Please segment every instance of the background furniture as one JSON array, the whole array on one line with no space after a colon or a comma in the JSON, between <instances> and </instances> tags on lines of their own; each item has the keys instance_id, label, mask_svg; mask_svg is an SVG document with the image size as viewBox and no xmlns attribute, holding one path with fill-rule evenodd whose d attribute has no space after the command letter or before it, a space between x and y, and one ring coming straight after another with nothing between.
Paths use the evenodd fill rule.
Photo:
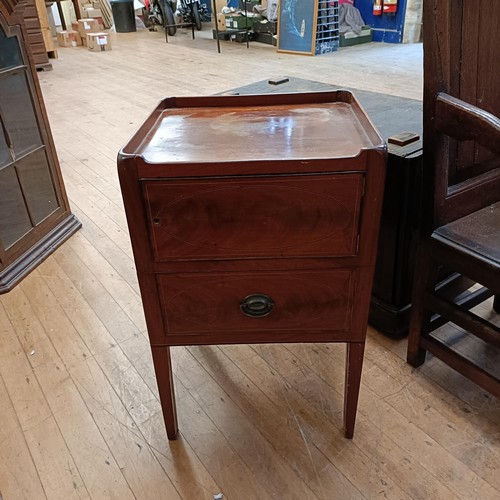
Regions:
<instances>
[{"instance_id":1,"label":"background furniture","mask_svg":"<svg viewBox=\"0 0 500 500\"><path fill-rule=\"evenodd\" d=\"M411 308L411 296L417 245L424 230L422 213L423 205L429 202L429 194L423 183L422 140L413 140L407 144L403 143L393 144L390 140L404 132L410 132L418 137L422 132L422 101L409 99L356 89L347 89L353 92L382 136L388 143L388 158L376 264L370 306L369 323L380 331L389 336L399 338L407 335ZM340 87L319 82L292 77L283 77L272 80L283 80L282 84L276 85L264 80L232 89L225 93L231 95L326 91L338 90Z\"/></svg>"},{"instance_id":2,"label":"background furniture","mask_svg":"<svg viewBox=\"0 0 500 500\"><path fill-rule=\"evenodd\" d=\"M143 301L167 433L172 440L177 432L169 348L176 345L303 342L347 342L344 421L346 438L353 435L364 348L385 170L386 153L383 141L349 92L340 92L255 96L214 96L203 98L166 98L119 154L119 175ZM248 147L250 138L258 143L258 147Z\"/></svg>"},{"instance_id":3,"label":"background furniture","mask_svg":"<svg viewBox=\"0 0 500 500\"><path fill-rule=\"evenodd\" d=\"M23 9L11 0L1 0L0 7L0 293L7 292L32 269L80 227L79 221L71 214L34 66L27 34L23 27Z\"/></svg>"},{"instance_id":4,"label":"background furniture","mask_svg":"<svg viewBox=\"0 0 500 500\"><path fill-rule=\"evenodd\" d=\"M51 70L52 66L48 57L57 57L57 53L54 42L51 35L45 3L43 0L27 0L23 15L25 27L28 35L28 39L36 68L42 70Z\"/></svg>"},{"instance_id":5,"label":"background furniture","mask_svg":"<svg viewBox=\"0 0 500 500\"><path fill-rule=\"evenodd\" d=\"M414 367L423 364L427 350L495 395L500 396L500 374L488 373L481 364L470 359L451 344L459 344L461 335L449 342L441 338L435 328L450 320L490 346L500 347L500 329L495 324L495 318L490 322L471 313L471 308L500 291L500 119L500 66L496 63L500 41L496 23L500 17L500 4L491 2L449 1L428 0L425 4L424 85L424 149L426 185L433 186L434 203L428 205L427 218L434 231L422 246L418 260L408 352L408 360ZM439 268L447 268L484 286L472 292L463 293L452 299L435 290L436 274ZM499 311L500 305L497 297L494 310Z\"/></svg>"}]
</instances>

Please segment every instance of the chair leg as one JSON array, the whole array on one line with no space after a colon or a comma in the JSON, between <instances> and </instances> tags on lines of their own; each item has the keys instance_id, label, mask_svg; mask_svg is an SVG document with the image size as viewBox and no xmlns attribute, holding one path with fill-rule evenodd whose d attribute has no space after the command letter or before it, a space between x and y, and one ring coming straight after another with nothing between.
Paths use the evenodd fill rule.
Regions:
<instances>
[{"instance_id":1,"label":"chair leg","mask_svg":"<svg viewBox=\"0 0 500 500\"><path fill-rule=\"evenodd\" d=\"M345 376L344 399L344 433L346 438L352 439L354 430L358 401L363 361L365 342L348 342L347 346Z\"/></svg>"},{"instance_id":2,"label":"chair leg","mask_svg":"<svg viewBox=\"0 0 500 500\"><path fill-rule=\"evenodd\" d=\"M408 341L407 362L416 368L425 362L426 350L421 347L420 340L423 332L427 329L430 322L431 312L426 309L424 305L424 295L427 290L434 290L437 279L437 263L431 259L429 245L424 243L420 247L417 255L414 282L412 296L412 305Z\"/></svg>"},{"instance_id":3,"label":"chair leg","mask_svg":"<svg viewBox=\"0 0 500 500\"><path fill-rule=\"evenodd\" d=\"M500 313L500 294L496 294L494 297L493 306L493 308L496 313Z\"/></svg>"},{"instance_id":4,"label":"chair leg","mask_svg":"<svg viewBox=\"0 0 500 500\"><path fill-rule=\"evenodd\" d=\"M172 440L176 439L178 430L174 389L173 384L173 378L170 354L170 348L167 346L152 346L152 350L153 360L161 403L168 439Z\"/></svg>"}]
</instances>

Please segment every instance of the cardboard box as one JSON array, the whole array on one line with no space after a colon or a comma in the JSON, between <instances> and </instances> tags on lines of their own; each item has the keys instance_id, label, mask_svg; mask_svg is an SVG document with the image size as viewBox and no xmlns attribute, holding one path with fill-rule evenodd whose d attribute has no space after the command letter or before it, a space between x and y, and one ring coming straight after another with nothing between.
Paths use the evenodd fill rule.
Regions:
<instances>
[{"instance_id":1,"label":"cardboard box","mask_svg":"<svg viewBox=\"0 0 500 500\"><path fill-rule=\"evenodd\" d=\"M83 38L85 36L90 33L97 33L101 31L97 20L95 19L86 18L78 20L78 31Z\"/></svg>"},{"instance_id":2,"label":"cardboard box","mask_svg":"<svg viewBox=\"0 0 500 500\"><path fill-rule=\"evenodd\" d=\"M87 33L87 42L88 50L96 52L100 52L107 51L111 50L111 44L110 37L109 33L102 32L98 33Z\"/></svg>"},{"instance_id":3,"label":"cardboard box","mask_svg":"<svg viewBox=\"0 0 500 500\"><path fill-rule=\"evenodd\" d=\"M77 21L75 21L71 23L72 27L72 29L73 31L77 31L78 33L79 29L79 25Z\"/></svg>"},{"instance_id":4,"label":"cardboard box","mask_svg":"<svg viewBox=\"0 0 500 500\"><path fill-rule=\"evenodd\" d=\"M62 47L74 47L82 45L82 40L81 36L78 31L70 30L64 30L57 33L57 37L58 45Z\"/></svg>"},{"instance_id":5,"label":"cardboard box","mask_svg":"<svg viewBox=\"0 0 500 500\"><path fill-rule=\"evenodd\" d=\"M102 13L101 9L91 8L87 9L84 9L82 13L82 16L88 18L102 18Z\"/></svg>"},{"instance_id":6,"label":"cardboard box","mask_svg":"<svg viewBox=\"0 0 500 500\"><path fill-rule=\"evenodd\" d=\"M221 13L223 7L226 7L228 2L226 1L228 0L216 0L216 13ZM210 2L211 7L213 7L213 2Z\"/></svg>"},{"instance_id":7,"label":"cardboard box","mask_svg":"<svg viewBox=\"0 0 500 500\"><path fill-rule=\"evenodd\" d=\"M83 36L81 36L82 45L83 47L87 47L88 46L87 41L87 35Z\"/></svg>"},{"instance_id":8,"label":"cardboard box","mask_svg":"<svg viewBox=\"0 0 500 500\"><path fill-rule=\"evenodd\" d=\"M89 19L94 19L98 22L98 27L97 32L101 32L104 28L104 24L102 14L102 10L99 8L95 8L91 6L81 10L83 11L81 12L82 18Z\"/></svg>"},{"instance_id":9,"label":"cardboard box","mask_svg":"<svg viewBox=\"0 0 500 500\"><path fill-rule=\"evenodd\" d=\"M363 26L360 34L358 35L353 32L348 32L340 35L339 42L339 47L344 47L356 45L364 43L368 43L372 41L372 29L368 26Z\"/></svg>"},{"instance_id":10,"label":"cardboard box","mask_svg":"<svg viewBox=\"0 0 500 500\"><path fill-rule=\"evenodd\" d=\"M93 20L97 21L98 27L97 33L103 31L104 28L103 19L102 17L94 17L90 18L90 17L86 19L89 20L93 19Z\"/></svg>"},{"instance_id":11,"label":"cardboard box","mask_svg":"<svg viewBox=\"0 0 500 500\"><path fill-rule=\"evenodd\" d=\"M226 16L223 14L217 14L217 26L219 31L226 31Z\"/></svg>"}]
</instances>

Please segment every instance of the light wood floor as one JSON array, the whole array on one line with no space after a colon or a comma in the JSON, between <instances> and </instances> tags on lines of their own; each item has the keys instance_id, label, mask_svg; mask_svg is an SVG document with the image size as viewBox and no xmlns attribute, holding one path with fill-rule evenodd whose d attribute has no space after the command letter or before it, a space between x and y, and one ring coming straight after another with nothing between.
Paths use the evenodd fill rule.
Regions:
<instances>
[{"instance_id":1,"label":"light wood floor","mask_svg":"<svg viewBox=\"0 0 500 500\"><path fill-rule=\"evenodd\" d=\"M500 499L500 402L431 358L420 371L405 364L406 341L393 341L369 329L356 432L352 442L342 436L343 345L285 345L173 348L173 357L180 429L179 441L170 443L166 440L116 170L116 152L161 98L168 95L211 94L266 78L287 75L414 98L421 97L421 46L363 45L325 56L306 57L277 54L271 47L251 43L251 48L225 42L219 56L208 30L194 41L183 32L166 44L161 33L114 34L112 52L95 54L84 49L59 48L53 71L39 74L69 197L83 228L10 293L0 297L0 497L5 500L34 499L112 498L209 500L220 491L230 500L297 499Z\"/></svg>"}]
</instances>

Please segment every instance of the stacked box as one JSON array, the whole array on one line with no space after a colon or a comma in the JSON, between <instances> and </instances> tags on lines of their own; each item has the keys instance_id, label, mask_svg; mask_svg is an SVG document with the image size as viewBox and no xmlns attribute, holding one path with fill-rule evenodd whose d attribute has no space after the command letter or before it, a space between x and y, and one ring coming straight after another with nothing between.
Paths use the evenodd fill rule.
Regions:
<instances>
[{"instance_id":1,"label":"stacked box","mask_svg":"<svg viewBox=\"0 0 500 500\"><path fill-rule=\"evenodd\" d=\"M84 18L97 20L101 30L103 29L103 19L102 12L100 8L94 8L91 3L90 6L86 7L83 8L82 13L82 17Z\"/></svg>"},{"instance_id":2,"label":"stacked box","mask_svg":"<svg viewBox=\"0 0 500 500\"><path fill-rule=\"evenodd\" d=\"M82 39L86 37L87 34L92 33L97 33L101 31L97 20L88 18L78 20L78 31L81 35Z\"/></svg>"},{"instance_id":3,"label":"stacked box","mask_svg":"<svg viewBox=\"0 0 500 500\"><path fill-rule=\"evenodd\" d=\"M88 50L96 52L111 51L111 44L110 37L109 33L101 32L96 33L91 33L87 34L87 44Z\"/></svg>"},{"instance_id":4,"label":"stacked box","mask_svg":"<svg viewBox=\"0 0 500 500\"><path fill-rule=\"evenodd\" d=\"M81 36L79 32L74 30L64 30L57 33L57 37L58 45L62 47L74 47L82 45L82 40Z\"/></svg>"}]
</instances>

